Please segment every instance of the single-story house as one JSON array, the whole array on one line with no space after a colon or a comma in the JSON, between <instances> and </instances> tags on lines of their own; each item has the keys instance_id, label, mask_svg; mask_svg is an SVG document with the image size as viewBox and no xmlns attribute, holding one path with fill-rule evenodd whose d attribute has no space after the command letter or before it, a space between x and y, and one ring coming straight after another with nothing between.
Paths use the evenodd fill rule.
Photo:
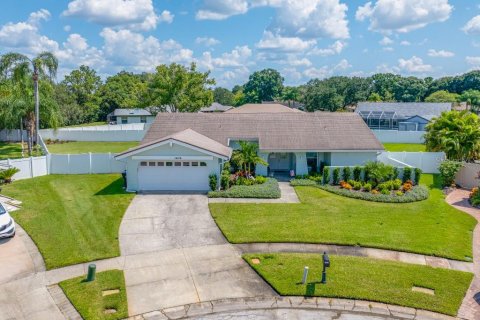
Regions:
<instances>
[{"instance_id":1,"label":"single-story house","mask_svg":"<svg viewBox=\"0 0 480 320\"><path fill-rule=\"evenodd\" d=\"M226 106L216 102L215 102L210 105L210 106L202 108L201 108L199 112L204 113L220 112L224 112L229 110L233 108L233 106Z\"/></svg>"},{"instance_id":2,"label":"single-story house","mask_svg":"<svg viewBox=\"0 0 480 320\"><path fill-rule=\"evenodd\" d=\"M253 104L245 104L241 106L225 111L225 113L303 113L303 111L296 109L277 103L267 103L257 104L251 103Z\"/></svg>"},{"instance_id":3,"label":"single-story house","mask_svg":"<svg viewBox=\"0 0 480 320\"><path fill-rule=\"evenodd\" d=\"M110 124L120 124L141 123L152 123L155 118L150 112L144 109L126 109L122 108L120 109L115 109L114 111L107 115L107 122Z\"/></svg>"},{"instance_id":4,"label":"single-story house","mask_svg":"<svg viewBox=\"0 0 480 320\"><path fill-rule=\"evenodd\" d=\"M424 131L427 124L435 117L439 117L443 112L452 110L452 103L398 103L376 102L362 102L357 105L355 112L360 115L371 129L384 130L415 131Z\"/></svg>"},{"instance_id":5,"label":"single-story house","mask_svg":"<svg viewBox=\"0 0 480 320\"><path fill-rule=\"evenodd\" d=\"M117 160L126 162L127 187L128 191L171 190L209 190L208 177L212 173L219 176L224 163L230 159L232 151L239 146L239 141L250 141L258 144L259 149L258 154L267 162L269 166L257 165L255 169L256 174L267 176L293 173L299 175L308 174L311 170L318 171L323 165L336 166L348 166L361 165L368 161L375 161L379 152L384 150L382 145L364 122L361 117L354 113L315 113L293 112L291 113L233 113L159 113L139 146L116 155Z\"/></svg>"}]
</instances>

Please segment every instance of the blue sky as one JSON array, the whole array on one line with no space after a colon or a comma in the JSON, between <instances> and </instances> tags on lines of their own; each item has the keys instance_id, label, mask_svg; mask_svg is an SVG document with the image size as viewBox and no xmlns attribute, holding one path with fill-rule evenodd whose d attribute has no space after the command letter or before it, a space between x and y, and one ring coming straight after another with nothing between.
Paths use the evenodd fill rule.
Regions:
<instances>
[{"instance_id":1,"label":"blue sky","mask_svg":"<svg viewBox=\"0 0 480 320\"><path fill-rule=\"evenodd\" d=\"M366 76L378 72L392 72L408 75L437 77L463 73L473 69L480 69L480 2L467 0L248 0L56 0L3 0L0 15L0 53L11 51L32 55L47 50L56 53L60 62L59 80L68 72L82 64L89 65L104 77L122 70L135 72L152 71L157 64L176 62L184 65L195 61L201 70L210 70L218 85L229 87L244 83L253 71L272 66L281 72L287 84L294 85L304 83L312 78L322 78L334 75L351 75Z\"/></svg>"}]
</instances>

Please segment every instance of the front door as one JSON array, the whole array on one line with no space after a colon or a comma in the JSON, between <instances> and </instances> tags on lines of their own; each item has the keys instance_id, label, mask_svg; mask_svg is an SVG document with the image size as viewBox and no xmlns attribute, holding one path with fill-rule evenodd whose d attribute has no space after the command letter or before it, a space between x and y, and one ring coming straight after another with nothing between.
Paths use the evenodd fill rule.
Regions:
<instances>
[{"instance_id":1,"label":"front door","mask_svg":"<svg viewBox=\"0 0 480 320\"><path fill-rule=\"evenodd\" d=\"M269 167L271 171L284 171L288 172L290 169L290 162L291 158L289 153L273 153L269 155Z\"/></svg>"}]
</instances>

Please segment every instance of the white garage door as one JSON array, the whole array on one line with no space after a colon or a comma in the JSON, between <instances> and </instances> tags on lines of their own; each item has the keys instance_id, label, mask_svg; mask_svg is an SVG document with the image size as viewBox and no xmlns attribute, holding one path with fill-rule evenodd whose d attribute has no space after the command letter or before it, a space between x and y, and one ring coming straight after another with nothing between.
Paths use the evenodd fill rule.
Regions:
<instances>
[{"instance_id":1,"label":"white garage door","mask_svg":"<svg viewBox=\"0 0 480 320\"><path fill-rule=\"evenodd\" d=\"M204 191L209 190L209 185L208 178L210 171L206 162L198 161L142 161L138 168L138 175L139 189L143 191L166 190L191 190Z\"/></svg>"}]
</instances>

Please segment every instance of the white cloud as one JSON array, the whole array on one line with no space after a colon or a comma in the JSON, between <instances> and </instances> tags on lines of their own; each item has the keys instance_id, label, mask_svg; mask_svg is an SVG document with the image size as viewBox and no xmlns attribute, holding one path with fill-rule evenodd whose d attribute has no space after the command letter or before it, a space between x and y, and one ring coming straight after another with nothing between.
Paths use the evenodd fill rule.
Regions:
<instances>
[{"instance_id":1,"label":"white cloud","mask_svg":"<svg viewBox=\"0 0 480 320\"><path fill-rule=\"evenodd\" d=\"M201 45L205 45L203 46L209 47L217 45L221 43L220 41L212 37L198 37L195 39L195 43Z\"/></svg>"},{"instance_id":2,"label":"white cloud","mask_svg":"<svg viewBox=\"0 0 480 320\"><path fill-rule=\"evenodd\" d=\"M393 52L394 50L394 48L392 47L383 47L383 51L388 52Z\"/></svg>"},{"instance_id":3,"label":"white cloud","mask_svg":"<svg viewBox=\"0 0 480 320\"><path fill-rule=\"evenodd\" d=\"M465 60L466 62L474 68L480 68L480 56L467 56Z\"/></svg>"},{"instance_id":4,"label":"white cloud","mask_svg":"<svg viewBox=\"0 0 480 320\"><path fill-rule=\"evenodd\" d=\"M336 65L335 65L333 69L336 70L344 70L348 69L352 67L348 61L349 60L343 59Z\"/></svg>"},{"instance_id":5,"label":"white cloud","mask_svg":"<svg viewBox=\"0 0 480 320\"><path fill-rule=\"evenodd\" d=\"M324 57L333 55L340 54L347 45L347 43L339 40L337 40L331 45L326 48L315 48L311 50L308 54L311 55L316 55Z\"/></svg>"},{"instance_id":6,"label":"white cloud","mask_svg":"<svg viewBox=\"0 0 480 320\"><path fill-rule=\"evenodd\" d=\"M322 79L344 71L352 67L349 62L345 59L342 59L339 63L333 66L323 66L318 68L312 67L307 69L303 71L303 75L307 77L308 78L317 78Z\"/></svg>"},{"instance_id":7,"label":"white cloud","mask_svg":"<svg viewBox=\"0 0 480 320\"><path fill-rule=\"evenodd\" d=\"M152 0L73 0L68 4L68 8L62 14L65 16L70 16L84 18L89 21L97 23L101 25L110 26L116 26L138 30L150 30L156 28L157 22L166 22L170 23L173 17L168 11L164 11L160 16L157 16L154 10Z\"/></svg>"},{"instance_id":8,"label":"white cloud","mask_svg":"<svg viewBox=\"0 0 480 320\"><path fill-rule=\"evenodd\" d=\"M400 44L403 46L409 46L412 44L408 41L404 40L405 41L401 41Z\"/></svg>"},{"instance_id":9,"label":"white cloud","mask_svg":"<svg viewBox=\"0 0 480 320\"><path fill-rule=\"evenodd\" d=\"M94 47L90 47L87 42L85 38L78 34L70 34L67 39L62 45L62 48L54 52L57 57L61 62L60 66L63 68L70 67L76 67L80 65L85 65L101 69L106 66L107 62L104 57L102 51Z\"/></svg>"},{"instance_id":10,"label":"white cloud","mask_svg":"<svg viewBox=\"0 0 480 320\"><path fill-rule=\"evenodd\" d=\"M356 15L356 19L360 21L369 20L371 30L383 32L409 32L416 29L422 28L431 23L438 22L443 22L449 18L453 8L448 2L448 0L377 0L374 4L371 0L357 9Z\"/></svg>"},{"instance_id":11,"label":"white cloud","mask_svg":"<svg viewBox=\"0 0 480 320\"><path fill-rule=\"evenodd\" d=\"M160 22L164 22L170 24L172 23L174 19L174 15L169 11L168 10L164 10L158 17L158 21Z\"/></svg>"},{"instance_id":12,"label":"white cloud","mask_svg":"<svg viewBox=\"0 0 480 320\"><path fill-rule=\"evenodd\" d=\"M394 42L393 40L386 36L379 42L382 46L387 46L393 44Z\"/></svg>"},{"instance_id":13,"label":"white cloud","mask_svg":"<svg viewBox=\"0 0 480 320\"><path fill-rule=\"evenodd\" d=\"M58 48L58 44L56 41L52 40L45 36L40 34L39 30L41 22L49 19L50 15L49 11L43 9L31 13L27 21L15 23L11 22L7 23L0 28L0 47L9 50L13 50L22 51L27 54L37 54L43 51L56 51Z\"/></svg>"},{"instance_id":14,"label":"white cloud","mask_svg":"<svg viewBox=\"0 0 480 320\"><path fill-rule=\"evenodd\" d=\"M297 37L283 37L279 35L275 35L269 31L265 31L262 38L256 45L257 48L263 50L275 51L286 52L303 52L310 48L316 44L316 40L303 40Z\"/></svg>"},{"instance_id":15,"label":"white cloud","mask_svg":"<svg viewBox=\"0 0 480 320\"><path fill-rule=\"evenodd\" d=\"M71 26L69 25L65 25L63 29L65 32L70 32L71 30Z\"/></svg>"},{"instance_id":16,"label":"white cloud","mask_svg":"<svg viewBox=\"0 0 480 320\"><path fill-rule=\"evenodd\" d=\"M234 15L243 14L247 12L249 8L249 3L245 0L204 0L203 5L201 10L196 13L196 19L201 20L223 20L228 18Z\"/></svg>"},{"instance_id":17,"label":"white cloud","mask_svg":"<svg viewBox=\"0 0 480 320\"><path fill-rule=\"evenodd\" d=\"M406 71L412 73L420 73L429 72L433 70L432 66L428 64L424 64L423 60L416 56L411 57L413 58L407 59L399 59L398 62L398 66L400 70Z\"/></svg>"},{"instance_id":18,"label":"white cloud","mask_svg":"<svg viewBox=\"0 0 480 320\"><path fill-rule=\"evenodd\" d=\"M433 57L447 58L454 57L455 55L454 53L449 51L443 50L438 50L438 51L434 49L430 49L428 52L428 56Z\"/></svg>"},{"instance_id":19,"label":"white cloud","mask_svg":"<svg viewBox=\"0 0 480 320\"><path fill-rule=\"evenodd\" d=\"M465 33L473 35L480 35L480 15L477 15L477 16L473 18L469 21L467 23L462 29Z\"/></svg>"},{"instance_id":20,"label":"white cloud","mask_svg":"<svg viewBox=\"0 0 480 320\"><path fill-rule=\"evenodd\" d=\"M184 48L177 42L173 39L162 41L152 36L145 37L141 34L126 29L116 30L109 28L104 28L100 34L104 41L103 51L106 58L110 60L114 67L116 66L120 69L125 68L133 69L135 71L152 71L158 64L175 62L183 64L188 64L194 60L192 51Z\"/></svg>"},{"instance_id":21,"label":"white cloud","mask_svg":"<svg viewBox=\"0 0 480 320\"><path fill-rule=\"evenodd\" d=\"M249 60L252 55L252 50L247 46L236 46L232 51L223 53L218 57L212 57L212 53L208 51L203 53L202 58L198 60L199 66L211 70L218 68L222 69L225 68L239 68L244 67L251 64Z\"/></svg>"}]
</instances>

